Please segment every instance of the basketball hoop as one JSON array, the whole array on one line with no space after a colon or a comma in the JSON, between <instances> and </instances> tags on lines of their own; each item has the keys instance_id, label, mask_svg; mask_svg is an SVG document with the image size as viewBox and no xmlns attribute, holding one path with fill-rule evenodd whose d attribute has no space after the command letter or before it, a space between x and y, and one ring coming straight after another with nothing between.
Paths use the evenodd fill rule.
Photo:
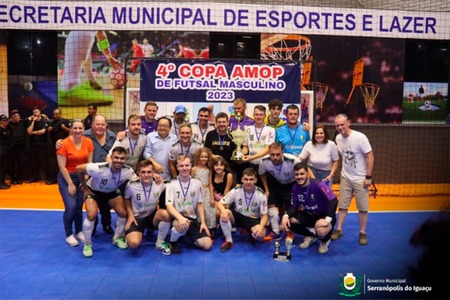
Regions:
<instances>
[{"instance_id":1,"label":"basketball hoop","mask_svg":"<svg viewBox=\"0 0 450 300\"><path fill-rule=\"evenodd\" d=\"M268 60L307 60L311 53L311 44L310 39L304 36L300 35L275 35L266 39L262 42L261 59Z\"/></svg>"},{"instance_id":2,"label":"basketball hoop","mask_svg":"<svg viewBox=\"0 0 450 300\"><path fill-rule=\"evenodd\" d=\"M304 86L309 90L313 90L315 95L316 107L316 109L321 110L323 109L323 105L328 91L328 85L324 83L318 82L314 82L306 85Z\"/></svg>"},{"instance_id":3,"label":"basketball hoop","mask_svg":"<svg viewBox=\"0 0 450 300\"><path fill-rule=\"evenodd\" d=\"M375 105L375 101L380 89L380 86L372 83L361 83L363 84L359 86L361 91L364 98L365 104L366 109L373 109Z\"/></svg>"}]
</instances>

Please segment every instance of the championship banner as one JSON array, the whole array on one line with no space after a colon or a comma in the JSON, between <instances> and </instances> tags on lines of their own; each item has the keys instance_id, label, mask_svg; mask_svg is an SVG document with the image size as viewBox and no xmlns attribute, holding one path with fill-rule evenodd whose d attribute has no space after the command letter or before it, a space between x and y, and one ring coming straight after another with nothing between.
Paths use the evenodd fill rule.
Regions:
<instances>
[{"instance_id":1,"label":"championship banner","mask_svg":"<svg viewBox=\"0 0 450 300\"><path fill-rule=\"evenodd\" d=\"M259 61L251 62L239 60L227 60L223 61L213 60L192 60L188 61L176 60L144 60L141 65L141 84L140 101L170 102L231 102L237 98L243 98L249 103L267 103L272 99L277 98L286 103L299 103L300 95L300 81L301 77L300 62L291 62L264 63Z\"/></svg>"}]
</instances>

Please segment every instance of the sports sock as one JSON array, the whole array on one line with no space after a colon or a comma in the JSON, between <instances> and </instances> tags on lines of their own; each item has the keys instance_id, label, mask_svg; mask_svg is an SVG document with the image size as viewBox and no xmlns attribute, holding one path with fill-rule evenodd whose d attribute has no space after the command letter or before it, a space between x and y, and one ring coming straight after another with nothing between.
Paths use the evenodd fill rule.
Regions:
<instances>
[{"instance_id":1,"label":"sports sock","mask_svg":"<svg viewBox=\"0 0 450 300\"><path fill-rule=\"evenodd\" d=\"M178 241L178 240L181 235L182 234L178 232L175 228L176 227L172 227L171 231L170 242L174 242Z\"/></svg>"},{"instance_id":2,"label":"sports sock","mask_svg":"<svg viewBox=\"0 0 450 300\"><path fill-rule=\"evenodd\" d=\"M83 229L82 229L85 239L85 243L91 243L92 232L93 230L94 225L94 221L89 221L86 217L83 223Z\"/></svg>"},{"instance_id":3,"label":"sports sock","mask_svg":"<svg viewBox=\"0 0 450 300\"><path fill-rule=\"evenodd\" d=\"M125 232L125 227L127 219L118 216L117 218L115 231L114 236L114 238L123 237Z\"/></svg>"},{"instance_id":4,"label":"sports sock","mask_svg":"<svg viewBox=\"0 0 450 300\"><path fill-rule=\"evenodd\" d=\"M229 220L226 222L225 222L221 220L220 219L220 223L222 231L227 242L232 242L231 227L231 222Z\"/></svg>"},{"instance_id":5,"label":"sports sock","mask_svg":"<svg viewBox=\"0 0 450 300\"><path fill-rule=\"evenodd\" d=\"M273 232L277 234L280 234L278 219L278 211L276 207L270 207L268 211L269 218L271 226Z\"/></svg>"},{"instance_id":6,"label":"sports sock","mask_svg":"<svg viewBox=\"0 0 450 300\"><path fill-rule=\"evenodd\" d=\"M158 226L158 232L156 245L160 244L165 241L165 239L170 229L171 222L165 222L161 221Z\"/></svg>"}]
</instances>

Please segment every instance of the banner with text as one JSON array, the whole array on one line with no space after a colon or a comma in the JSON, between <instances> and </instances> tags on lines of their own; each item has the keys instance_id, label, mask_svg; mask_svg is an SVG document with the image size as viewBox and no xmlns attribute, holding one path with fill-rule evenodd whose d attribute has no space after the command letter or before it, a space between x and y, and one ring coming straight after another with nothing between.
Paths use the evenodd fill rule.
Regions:
<instances>
[{"instance_id":1,"label":"banner with text","mask_svg":"<svg viewBox=\"0 0 450 300\"><path fill-rule=\"evenodd\" d=\"M300 82L301 72L299 62L262 63L258 61L251 62L239 60L227 60L223 61L211 60L191 60L187 62L180 60L146 60L141 62L141 90L140 97L141 101L172 102L231 102L237 98L243 98L250 103L266 103L277 97L285 103L299 103L300 97Z\"/></svg>"},{"instance_id":2,"label":"banner with text","mask_svg":"<svg viewBox=\"0 0 450 300\"><path fill-rule=\"evenodd\" d=\"M259 32L288 34L354 36L450 40L449 12L407 11L335 8L327 7L309 7L290 5L273 5L225 3L217 2L192 2L178 1L175 7L173 2L138 2L126 1L118 2L96 1L37 1L15 0L0 4L0 29L66 30L134 30L192 31Z\"/></svg>"}]
</instances>

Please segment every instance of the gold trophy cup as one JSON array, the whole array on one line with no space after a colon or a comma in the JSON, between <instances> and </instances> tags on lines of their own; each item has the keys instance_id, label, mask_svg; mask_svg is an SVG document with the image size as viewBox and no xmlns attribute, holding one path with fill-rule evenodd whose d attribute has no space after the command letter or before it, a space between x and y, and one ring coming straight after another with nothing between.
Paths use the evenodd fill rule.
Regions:
<instances>
[{"instance_id":1,"label":"gold trophy cup","mask_svg":"<svg viewBox=\"0 0 450 300\"><path fill-rule=\"evenodd\" d=\"M241 115L242 114L238 113L236 115L236 119L238 123L238 128L234 131L231 134L233 138L233 141L236 145L236 149L233 151L231 159L232 160L238 161L242 161L244 155L241 148L246 136L245 131L241 130L239 124L241 120Z\"/></svg>"}]
</instances>

